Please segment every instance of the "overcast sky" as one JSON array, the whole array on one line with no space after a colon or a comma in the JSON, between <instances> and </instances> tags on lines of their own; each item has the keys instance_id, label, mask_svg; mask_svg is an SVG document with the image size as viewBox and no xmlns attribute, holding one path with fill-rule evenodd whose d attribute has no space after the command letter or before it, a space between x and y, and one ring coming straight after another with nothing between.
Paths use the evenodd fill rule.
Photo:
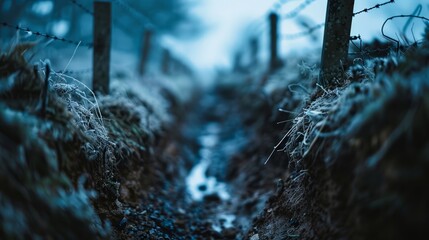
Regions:
<instances>
[{"instance_id":1,"label":"overcast sky","mask_svg":"<svg viewBox=\"0 0 429 240\"><path fill-rule=\"evenodd\" d=\"M168 36L163 39L164 44L170 47L180 56L200 70L207 70L219 67L230 67L232 55L237 46L243 45L243 37L248 29L262 30L259 35L262 41L266 41L267 30L265 24L266 14L276 1L260 0L203 0L197 1L191 12L197 16L207 28L206 32L199 37L191 41L179 40ZM380 28L387 17L400 14L411 14L419 3L423 5L422 16L428 16L429 8L427 1L409 0L396 0L394 4L389 4L379 9L359 15L354 18L351 35L361 34L363 40L370 40L376 37L381 38ZM317 31L318 41L312 43L307 37L294 40L281 40L281 46L280 50L283 57L294 51L300 52L314 48L321 48L323 30ZM300 17L307 19L308 23L318 24L324 22L327 0L317 0L300 12ZM281 35L295 33L302 31L295 19L286 19L281 21ZM389 23L386 27L386 32L394 35L400 33L405 20L396 20ZM374 6L374 5L388 0L356 0L355 5L355 11ZM285 14L301 4L305 0L289 0L279 10L279 14ZM414 31L416 38L420 38L424 24L420 21L415 20ZM264 51L267 47L265 43L260 49ZM407 35L412 39L411 29ZM261 54L266 56L266 52Z\"/></svg>"}]
</instances>

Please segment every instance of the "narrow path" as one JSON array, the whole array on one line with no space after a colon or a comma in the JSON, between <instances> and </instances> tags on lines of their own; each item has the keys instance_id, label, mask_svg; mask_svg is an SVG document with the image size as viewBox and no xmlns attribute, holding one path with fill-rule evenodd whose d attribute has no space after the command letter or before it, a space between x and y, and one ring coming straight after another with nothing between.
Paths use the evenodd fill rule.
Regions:
<instances>
[{"instance_id":1,"label":"narrow path","mask_svg":"<svg viewBox=\"0 0 429 240\"><path fill-rule=\"evenodd\" d=\"M207 218L212 223L211 227L217 232L221 233L225 237L234 238L241 230L237 224L235 212L236 212L237 198L234 187L230 186L226 180L228 171L229 162L233 155L240 151L247 142L244 131L237 113L232 114L230 106L220 96L213 92L209 92L201 101L197 112L199 121L198 128L200 130L196 138L199 146L196 162L186 178L187 190L193 201L203 205L209 202L217 203L206 209L208 213ZM192 127L196 126L192 123L188 123Z\"/></svg>"},{"instance_id":2,"label":"narrow path","mask_svg":"<svg viewBox=\"0 0 429 240\"><path fill-rule=\"evenodd\" d=\"M221 239L243 239L253 220L263 209L266 201L275 191L275 179L280 177L279 171L268 169L263 165L265 154L258 153L261 149L254 149L248 152L255 140L259 141L263 139L254 132L251 125L246 125L243 106L240 106L239 93L226 94L219 91L213 90L204 94L195 109L193 121L187 122L185 127L196 129L190 137L197 141L198 148L197 155L192 168L186 178L187 190L193 202L201 206L206 211L205 219L210 222L212 229L221 234ZM267 142L267 148L271 148L270 142Z\"/></svg>"},{"instance_id":3,"label":"narrow path","mask_svg":"<svg viewBox=\"0 0 429 240\"><path fill-rule=\"evenodd\" d=\"M236 116L232 117L225 113L225 102L211 91L200 95L201 96L190 109L186 109L183 122L177 124L177 131L162 143L160 149L156 150L153 157L159 159L149 163L144 173L147 183L136 183L141 190L137 204L130 204L125 207L125 216L118 220L119 236L124 239L235 239L240 231L236 226L233 205L235 198L233 190L225 180L226 176L227 160L237 151L239 144L237 137L241 131Z\"/></svg>"},{"instance_id":4,"label":"narrow path","mask_svg":"<svg viewBox=\"0 0 429 240\"><path fill-rule=\"evenodd\" d=\"M140 238L145 239L242 239L250 226L253 218L263 209L265 202L273 192L274 184L270 172L262 173L264 159L255 157L253 152L247 156L242 154L256 136L244 125L241 111L235 96L221 94L215 91L209 91L202 94L191 109L186 109L185 119L177 128L178 132L166 140L155 154L160 160L152 162L148 169L156 169L155 173L147 172L149 181L140 194L141 202L137 205L126 206L126 215L120 222L127 221L122 225L121 238L126 239Z\"/></svg>"}]
</instances>

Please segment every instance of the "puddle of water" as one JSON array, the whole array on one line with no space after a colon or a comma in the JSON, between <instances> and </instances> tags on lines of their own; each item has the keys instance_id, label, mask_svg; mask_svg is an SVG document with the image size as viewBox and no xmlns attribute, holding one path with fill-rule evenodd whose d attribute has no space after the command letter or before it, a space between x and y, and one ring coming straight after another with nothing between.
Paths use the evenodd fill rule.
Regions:
<instances>
[{"instance_id":1,"label":"puddle of water","mask_svg":"<svg viewBox=\"0 0 429 240\"><path fill-rule=\"evenodd\" d=\"M203 135L198 138L200 145L201 143L201 148L199 151L200 162L193 167L186 179L187 191L194 201L201 201L207 195L217 194L222 200L229 200L231 197L227 190L227 184L220 182L213 176L208 177L206 174L208 168L211 164L212 160L216 159L216 155L218 151L226 152L236 150L234 149L222 149L226 146L220 146L219 143L220 126L215 123L209 123L203 131ZM220 232L224 229L233 227L233 222L237 216L230 214L223 213L215 214L214 219L216 219L212 224L213 229L218 232Z\"/></svg>"},{"instance_id":2,"label":"puddle of water","mask_svg":"<svg viewBox=\"0 0 429 240\"><path fill-rule=\"evenodd\" d=\"M205 159L200 161L192 170L186 179L188 193L190 194L193 200L197 201L201 201L205 195L218 194L222 200L229 200L230 196L226 189L226 183L218 182L215 177L207 177L205 174L210 163L209 159Z\"/></svg>"},{"instance_id":3,"label":"puddle of water","mask_svg":"<svg viewBox=\"0 0 429 240\"><path fill-rule=\"evenodd\" d=\"M199 152L201 159L199 163L195 165L189 174L186 179L187 189L193 200L197 201L201 201L206 195L217 194L223 200L227 200L230 198L230 194L227 192L226 183L218 182L216 178L212 176L208 177L206 174L207 169L211 163L212 157L217 148L215 148L219 141L218 135L220 131L219 125L215 123L211 123L206 126L205 130L203 135L198 138L202 147Z\"/></svg>"}]
</instances>

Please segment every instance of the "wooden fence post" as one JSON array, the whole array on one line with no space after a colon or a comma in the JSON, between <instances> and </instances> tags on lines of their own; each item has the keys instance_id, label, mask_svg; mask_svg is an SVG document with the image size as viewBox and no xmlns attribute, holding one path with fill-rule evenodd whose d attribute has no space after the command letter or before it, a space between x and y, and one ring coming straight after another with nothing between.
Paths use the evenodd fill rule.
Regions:
<instances>
[{"instance_id":1,"label":"wooden fence post","mask_svg":"<svg viewBox=\"0 0 429 240\"><path fill-rule=\"evenodd\" d=\"M252 66L256 66L258 63L259 45L258 38L255 36L251 38L249 43L250 47L250 65Z\"/></svg>"},{"instance_id":2,"label":"wooden fence post","mask_svg":"<svg viewBox=\"0 0 429 240\"><path fill-rule=\"evenodd\" d=\"M140 75L142 75L145 73L147 64L149 58L149 54L151 46L151 44L153 33L151 29L146 29L144 32L142 48L140 62L139 67L138 71L139 70Z\"/></svg>"},{"instance_id":3,"label":"wooden fence post","mask_svg":"<svg viewBox=\"0 0 429 240\"><path fill-rule=\"evenodd\" d=\"M270 34L269 38L270 44L270 70L274 70L279 67L278 50L278 15L275 13L270 13L269 18L269 22L270 30L269 34Z\"/></svg>"},{"instance_id":4,"label":"wooden fence post","mask_svg":"<svg viewBox=\"0 0 429 240\"><path fill-rule=\"evenodd\" d=\"M242 64L242 59L243 55L241 50L238 50L238 51L234 53L233 64L233 70L234 72L238 72L242 70L243 69Z\"/></svg>"},{"instance_id":5,"label":"wooden fence post","mask_svg":"<svg viewBox=\"0 0 429 240\"><path fill-rule=\"evenodd\" d=\"M170 74L171 62L171 54L169 50L168 49L164 49L162 55L161 69L162 73L166 74L166 75Z\"/></svg>"},{"instance_id":6,"label":"wooden fence post","mask_svg":"<svg viewBox=\"0 0 429 240\"><path fill-rule=\"evenodd\" d=\"M103 1L94 1L94 17L93 36L94 40L93 59L93 91L97 93L104 94L109 94L110 70L110 60L111 38L111 2Z\"/></svg>"},{"instance_id":7,"label":"wooden fence post","mask_svg":"<svg viewBox=\"0 0 429 240\"><path fill-rule=\"evenodd\" d=\"M319 82L322 86L327 87L341 83L339 81L344 80L344 69L347 63L349 43L351 28L353 14L354 0L328 0L328 3L326 13L326 18L322 51L321 64L321 68L319 76Z\"/></svg>"}]
</instances>

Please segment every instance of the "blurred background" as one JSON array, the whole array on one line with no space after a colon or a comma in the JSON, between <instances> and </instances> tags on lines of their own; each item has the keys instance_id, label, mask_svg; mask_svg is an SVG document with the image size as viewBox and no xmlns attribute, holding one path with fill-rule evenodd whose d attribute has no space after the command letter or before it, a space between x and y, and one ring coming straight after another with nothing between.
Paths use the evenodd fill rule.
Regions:
<instances>
[{"instance_id":1,"label":"blurred background","mask_svg":"<svg viewBox=\"0 0 429 240\"><path fill-rule=\"evenodd\" d=\"M317 28L310 34L299 36L295 35L324 22L327 0L282 0L278 1L256 0L149 0L145 1L129 0L112 0L113 16L112 68L127 68L138 69L139 61L141 61L145 38L149 33L151 38L146 69L146 73L155 73L163 69L159 65L167 50L169 56L177 60L176 67L188 72L192 69L203 76L210 76L221 69L230 69L239 56L240 65L250 61L249 52L251 38L257 39L257 54L262 63L266 61L268 54L268 15L272 10L280 15L280 53L282 58L293 55L310 55L319 56L322 43L323 27ZM0 0L1 21L27 28L84 43L92 41L92 1L66 0ZM399 0L392 4L388 4L378 9L374 9L371 14L362 14L355 17L352 28L352 35L360 35L365 43L377 38L382 39L380 28L387 18L394 15L417 13L425 17L429 11L429 5L426 1L410 0ZM43 51L44 57L53 58L59 68L67 63L76 47L59 42L52 41L21 31L19 39L41 42L47 47ZM404 41L404 34L408 40L419 40L425 23L414 19L411 23L407 23L408 19L397 19L386 24L386 33ZM84 69L91 66L91 52L80 46L70 66L71 68ZM14 28L0 27L1 45L3 49L17 33ZM386 1L369 0L355 2L355 12ZM65 50L60 57L52 48Z\"/></svg>"}]
</instances>

